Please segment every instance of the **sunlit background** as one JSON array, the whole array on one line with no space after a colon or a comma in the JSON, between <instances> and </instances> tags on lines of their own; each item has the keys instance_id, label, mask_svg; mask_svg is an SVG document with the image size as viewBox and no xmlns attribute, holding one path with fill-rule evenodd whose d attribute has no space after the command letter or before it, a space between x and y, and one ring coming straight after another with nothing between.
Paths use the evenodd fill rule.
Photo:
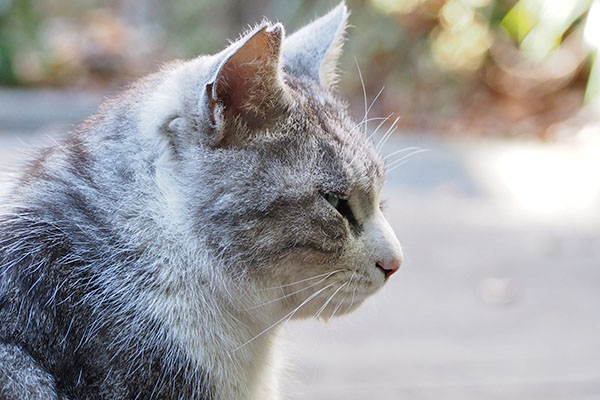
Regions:
<instances>
[{"instance_id":1,"label":"sunlit background","mask_svg":"<svg viewBox=\"0 0 600 400\"><path fill-rule=\"evenodd\" d=\"M393 278L387 288L354 315L325 325L313 322L290 324L284 336L289 372L282 385L291 399L600 399L600 107L600 0L348 0L351 26L340 65L339 93L349 101L354 119L375 118L368 127L391 169L386 190L388 216L406 251L405 267ZM217 52L244 29L265 18L282 21L289 33L336 5L336 1L92 0L0 0L0 180L5 182L18 167L24 151L65 134L101 102L129 81L155 70L167 60Z\"/></svg>"}]
</instances>

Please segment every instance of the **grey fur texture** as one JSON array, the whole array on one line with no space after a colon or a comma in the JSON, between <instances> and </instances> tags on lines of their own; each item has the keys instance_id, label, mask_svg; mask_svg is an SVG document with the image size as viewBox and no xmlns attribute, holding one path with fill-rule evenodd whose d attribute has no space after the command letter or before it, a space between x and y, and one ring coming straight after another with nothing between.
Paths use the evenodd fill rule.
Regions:
<instances>
[{"instance_id":1,"label":"grey fur texture","mask_svg":"<svg viewBox=\"0 0 600 400\"><path fill-rule=\"evenodd\" d=\"M108 102L61 144L48 149L30 163L0 215L0 399L277 399L276 332L288 319L302 317L328 318L349 312L387 281L386 265L399 266L402 256L399 244L380 211L380 194L384 176L384 164L363 132L347 115L345 106L333 93L334 72L348 13L343 4L286 39L283 25L263 22L219 54L171 63Z\"/></svg>"}]
</instances>

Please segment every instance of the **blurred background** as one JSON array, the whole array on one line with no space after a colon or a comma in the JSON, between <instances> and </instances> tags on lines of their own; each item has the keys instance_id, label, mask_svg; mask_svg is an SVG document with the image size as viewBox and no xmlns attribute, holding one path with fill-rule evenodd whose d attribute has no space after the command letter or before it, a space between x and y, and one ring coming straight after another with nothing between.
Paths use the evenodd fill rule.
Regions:
<instances>
[{"instance_id":1,"label":"blurred background","mask_svg":"<svg viewBox=\"0 0 600 400\"><path fill-rule=\"evenodd\" d=\"M562 133L561 123L576 115L584 104L595 102L600 88L600 64L595 62L600 42L600 5L591 0L353 0L347 3L353 12L348 41L342 62L344 72L340 89L357 110L362 103L362 91L354 60L361 66L369 98L375 97L382 87L386 87L373 108L374 114L387 115L392 112L402 115L399 127L459 135L528 136L551 139ZM80 90L109 90L157 68L161 62L175 58L188 58L222 49L229 39L237 38L241 29L265 17L285 22L289 28L297 27L330 9L336 1L278 1L274 0L236 1L182 0L167 2L156 0L0 0L0 84L17 87L76 88Z\"/></svg>"},{"instance_id":2,"label":"blurred background","mask_svg":"<svg viewBox=\"0 0 600 400\"><path fill-rule=\"evenodd\" d=\"M340 63L339 93L348 100L354 119L376 118L366 127L386 158L390 172L386 192L388 217L405 248L406 264L383 291L353 315L325 324L313 322L289 323L285 333L288 373L282 384L289 399L600 399L600 60L600 0L346 0L352 12L345 50ZM335 6L337 1L261 0L246 1L172 0L0 0L0 181L7 183L27 153L64 135L126 83L160 67L161 62L220 51L245 28L265 17L283 22L289 33Z\"/></svg>"}]
</instances>

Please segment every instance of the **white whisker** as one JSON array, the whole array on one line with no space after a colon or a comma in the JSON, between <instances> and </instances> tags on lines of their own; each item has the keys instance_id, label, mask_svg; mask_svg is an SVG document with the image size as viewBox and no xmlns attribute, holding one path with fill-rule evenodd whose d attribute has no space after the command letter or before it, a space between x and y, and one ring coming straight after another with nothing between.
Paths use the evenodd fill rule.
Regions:
<instances>
[{"instance_id":1,"label":"white whisker","mask_svg":"<svg viewBox=\"0 0 600 400\"><path fill-rule=\"evenodd\" d=\"M325 290L333 286L333 283L326 286L318 291L314 293L306 299L297 307L289 313L250 339L232 351L236 351L250 343L262 335L276 326L283 321L292 317L299 309L321 293Z\"/></svg>"},{"instance_id":2,"label":"white whisker","mask_svg":"<svg viewBox=\"0 0 600 400\"><path fill-rule=\"evenodd\" d=\"M383 86L374 98L368 108L366 112L365 118L366 117L367 117L372 108L384 90L385 88L385 86ZM365 132L366 134L366 129Z\"/></svg>"},{"instance_id":3,"label":"white whisker","mask_svg":"<svg viewBox=\"0 0 600 400\"><path fill-rule=\"evenodd\" d=\"M246 308L245 310L250 310L254 309L259 308L266 305L271 304L278 301L289 297L302 292L311 288L319 284L324 281L332 275L334 273L329 273L328 275L316 282L305 287L292 292L274 299L272 299L263 303Z\"/></svg>"},{"instance_id":4,"label":"white whisker","mask_svg":"<svg viewBox=\"0 0 600 400\"><path fill-rule=\"evenodd\" d=\"M318 319L321 314L326 308L327 306L336 294L348 284L348 282L347 282L343 284L336 290L334 292L321 307L314 316L315 319Z\"/></svg>"},{"instance_id":5,"label":"white whisker","mask_svg":"<svg viewBox=\"0 0 600 400\"><path fill-rule=\"evenodd\" d=\"M383 120L384 122L390 117L384 118L386 117L371 117L373 118L364 119L362 120L354 126L350 132L351 133L353 133L359 127L367 122L379 120L379 121Z\"/></svg>"},{"instance_id":6,"label":"white whisker","mask_svg":"<svg viewBox=\"0 0 600 400\"><path fill-rule=\"evenodd\" d=\"M379 141L376 147L377 152L380 152L382 147L383 147L389 138L393 133L396 130L398 121L399 121L400 117L397 117L387 131Z\"/></svg>"},{"instance_id":7,"label":"white whisker","mask_svg":"<svg viewBox=\"0 0 600 400\"><path fill-rule=\"evenodd\" d=\"M417 150L421 150L420 148L416 147L407 147L393 152L389 154L384 157L383 158L384 161L393 156L399 154L404 153L408 151Z\"/></svg>"},{"instance_id":8,"label":"white whisker","mask_svg":"<svg viewBox=\"0 0 600 400\"><path fill-rule=\"evenodd\" d=\"M404 165L408 163L411 160L406 160L402 162L394 165L392 168L389 168L385 171L388 173L390 173Z\"/></svg>"},{"instance_id":9,"label":"white whisker","mask_svg":"<svg viewBox=\"0 0 600 400\"><path fill-rule=\"evenodd\" d=\"M378 131L384 123L390 119L393 114L394 113L390 113L387 117L383 118L381 118L382 120L378 126L376 128L367 138L367 140L371 140L371 139Z\"/></svg>"},{"instance_id":10,"label":"white whisker","mask_svg":"<svg viewBox=\"0 0 600 400\"><path fill-rule=\"evenodd\" d=\"M365 120L363 120L356 125L359 126L367 122L378 120L386 120L386 117L372 117Z\"/></svg>"},{"instance_id":11,"label":"white whisker","mask_svg":"<svg viewBox=\"0 0 600 400\"><path fill-rule=\"evenodd\" d=\"M366 90L363 77L361 71L360 67L356 58L356 56L354 59L357 67L363 93L365 114L363 118L363 121L367 119L368 110ZM365 134L366 136L367 129L367 125L365 122Z\"/></svg>"},{"instance_id":12,"label":"white whisker","mask_svg":"<svg viewBox=\"0 0 600 400\"><path fill-rule=\"evenodd\" d=\"M397 160L395 160L387 166L387 168L388 172L389 172L395 169L401 165L402 165L412 157L417 154L430 151L429 149L421 149L412 152L404 156Z\"/></svg>"},{"instance_id":13,"label":"white whisker","mask_svg":"<svg viewBox=\"0 0 600 400\"><path fill-rule=\"evenodd\" d=\"M340 308L345 303L347 296L345 296L336 306L333 311L329 319L332 319ZM347 283L349 286L356 274L356 272L353 272L350 278ZM354 289L353 293L354 293L356 289Z\"/></svg>"},{"instance_id":14,"label":"white whisker","mask_svg":"<svg viewBox=\"0 0 600 400\"><path fill-rule=\"evenodd\" d=\"M333 319L338 310L339 310L344 303L347 297L346 295L342 300L342 301L337 304L332 313L329 319Z\"/></svg>"},{"instance_id":15,"label":"white whisker","mask_svg":"<svg viewBox=\"0 0 600 400\"><path fill-rule=\"evenodd\" d=\"M356 286L353 291L352 297L350 302L347 308L346 307L346 312L351 309L351 308L353 304L355 299L355 296L357 288Z\"/></svg>"},{"instance_id":16,"label":"white whisker","mask_svg":"<svg viewBox=\"0 0 600 400\"><path fill-rule=\"evenodd\" d=\"M314 276L297 281L291 283L285 284L279 286L260 289L263 290L272 290L279 289L291 286L318 278L326 275L329 276L334 274L335 273L343 271L343 269L340 269L329 272L324 273Z\"/></svg>"}]
</instances>

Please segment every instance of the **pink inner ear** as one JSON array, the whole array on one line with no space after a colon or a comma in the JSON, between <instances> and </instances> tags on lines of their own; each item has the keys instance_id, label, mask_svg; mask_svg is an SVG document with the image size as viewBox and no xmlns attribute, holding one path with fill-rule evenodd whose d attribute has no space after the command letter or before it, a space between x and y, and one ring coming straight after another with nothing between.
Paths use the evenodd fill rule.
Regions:
<instances>
[{"instance_id":1,"label":"pink inner ear","mask_svg":"<svg viewBox=\"0 0 600 400\"><path fill-rule=\"evenodd\" d=\"M279 90L279 56L283 30L279 24L272 27L264 27L247 40L226 62L219 73L216 83L217 100L224 105L226 112L231 112L246 117L256 118L256 115L251 116L247 114L261 114L260 109L267 101L273 101L269 98Z\"/></svg>"}]
</instances>

